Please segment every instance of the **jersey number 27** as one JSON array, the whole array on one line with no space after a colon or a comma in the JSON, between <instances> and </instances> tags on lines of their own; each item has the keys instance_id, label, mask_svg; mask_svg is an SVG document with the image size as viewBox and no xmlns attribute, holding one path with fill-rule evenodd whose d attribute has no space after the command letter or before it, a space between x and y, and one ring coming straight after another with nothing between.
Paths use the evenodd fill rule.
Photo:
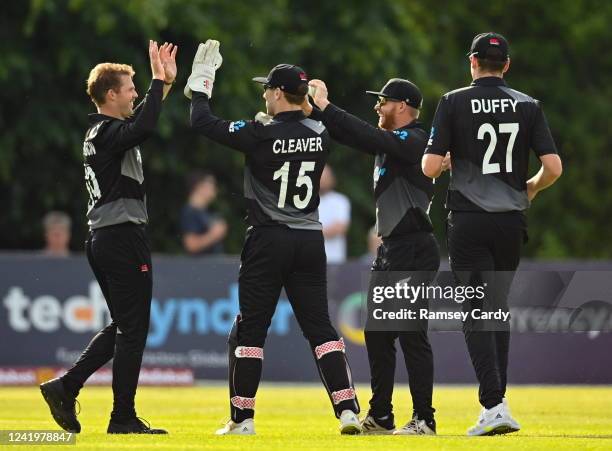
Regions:
<instances>
[{"instance_id":1,"label":"jersey number 27","mask_svg":"<svg viewBox=\"0 0 612 451\"><path fill-rule=\"evenodd\" d=\"M483 140L486 134L490 136L490 141L484 156L482 170L482 174L493 174L498 173L501 171L499 163L491 163L490 161L494 153L497 143L497 136L496 131L493 125L489 123L483 123L478 130L477 137L479 140ZM519 123L499 123L499 133L509 133L510 135L506 151L506 160L505 165L507 174L508 173L512 172L512 154L513 148L519 129Z\"/></svg>"}]
</instances>

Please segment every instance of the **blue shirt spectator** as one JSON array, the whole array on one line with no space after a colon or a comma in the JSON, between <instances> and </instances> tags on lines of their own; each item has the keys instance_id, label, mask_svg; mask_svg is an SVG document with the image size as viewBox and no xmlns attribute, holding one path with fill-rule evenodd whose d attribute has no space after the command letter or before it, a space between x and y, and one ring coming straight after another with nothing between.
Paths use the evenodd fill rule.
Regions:
<instances>
[{"instance_id":1,"label":"blue shirt spectator","mask_svg":"<svg viewBox=\"0 0 612 451\"><path fill-rule=\"evenodd\" d=\"M183 208L181 214L181 230L184 248L191 255L220 254L224 252L223 241L227 233L227 224L221 216L209 210L209 205L215 200L217 193L216 179L213 174L207 173L197 173L190 176L190 192L187 204Z\"/></svg>"}]
</instances>

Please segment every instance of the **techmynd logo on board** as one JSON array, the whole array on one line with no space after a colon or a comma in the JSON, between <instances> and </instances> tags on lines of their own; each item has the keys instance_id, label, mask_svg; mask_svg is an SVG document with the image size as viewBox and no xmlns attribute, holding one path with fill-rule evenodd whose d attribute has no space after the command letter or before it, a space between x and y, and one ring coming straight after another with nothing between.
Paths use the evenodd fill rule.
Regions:
<instances>
[{"instance_id":1,"label":"techmynd logo on board","mask_svg":"<svg viewBox=\"0 0 612 451\"><path fill-rule=\"evenodd\" d=\"M23 287L17 286L10 287L2 300L8 328L17 333L39 332L50 333L65 330L75 333L95 333L111 322L111 318L103 295L96 281L91 281L88 288L88 295L77 294L62 301L49 293L34 297L29 296ZM235 318L238 313L238 285L235 283L228 286L228 296L208 301L200 297L156 299L152 299L150 327L147 343L148 348L155 348L164 345L171 334L187 335L191 334L202 335L212 334L226 336L230 331ZM280 299L268 333L278 335L287 335L290 331L293 314L290 304L286 299Z\"/></svg>"}]
</instances>

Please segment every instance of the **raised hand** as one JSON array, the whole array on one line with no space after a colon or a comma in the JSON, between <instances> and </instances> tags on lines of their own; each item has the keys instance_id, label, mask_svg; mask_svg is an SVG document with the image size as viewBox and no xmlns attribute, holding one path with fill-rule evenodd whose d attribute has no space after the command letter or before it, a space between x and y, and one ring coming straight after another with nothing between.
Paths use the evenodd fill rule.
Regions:
<instances>
[{"instance_id":1,"label":"raised hand","mask_svg":"<svg viewBox=\"0 0 612 451\"><path fill-rule=\"evenodd\" d=\"M158 46L156 41L150 40L149 43L149 55L152 73L152 78L161 80L165 80L165 73L163 65L160 59L159 51Z\"/></svg>"},{"instance_id":2,"label":"raised hand","mask_svg":"<svg viewBox=\"0 0 612 451\"><path fill-rule=\"evenodd\" d=\"M170 84L174 82L177 74L176 57L178 46L165 42L159 49L159 57L165 72L164 83Z\"/></svg>"},{"instance_id":3,"label":"raised hand","mask_svg":"<svg viewBox=\"0 0 612 451\"><path fill-rule=\"evenodd\" d=\"M184 90L184 94L191 99L192 95L192 91L205 93L211 99L216 70L222 65L222 57L219 50L220 44L218 41L209 39L204 43L200 44L193 61L192 72L189 78L186 86Z\"/></svg>"},{"instance_id":4,"label":"raised hand","mask_svg":"<svg viewBox=\"0 0 612 451\"><path fill-rule=\"evenodd\" d=\"M313 100L316 105L322 110L326 108L329 103L328 96L328 91L325 83L322 80L314 79L309 82L309 93Z\"/></svg>"}]
</instances>

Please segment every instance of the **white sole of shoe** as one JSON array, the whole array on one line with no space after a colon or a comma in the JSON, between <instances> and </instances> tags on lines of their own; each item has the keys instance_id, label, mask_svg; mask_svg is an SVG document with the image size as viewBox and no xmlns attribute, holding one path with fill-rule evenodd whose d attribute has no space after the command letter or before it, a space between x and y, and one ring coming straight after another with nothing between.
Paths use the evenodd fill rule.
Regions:
<instances>
[{"instance_id":1,"label":"white sole of shoe","mask_svg":"<svg viewBox=\"0 0 612 451\"><path fill-rule=\"evenodd\" d=\"M412 434L408 433L394 432L393 435L400 436L434 436L437 434L424 434L426 433L420 434Z\"/></svg>"},{"instance_id":2,"label":"white sole of shoe","mask_svg":"<svg viewBox=\"0 0 612 451\"><path fill-rule=\"evenodd\" d=\"M233 432L231 431L227 432L220 430L222 431L217 431L216 430L215 435L223 436L230 435L255 435L255 432Z\"/></svg>"},{"instance_id":3,"label":"white sole of shoe","mask_svg":"<svg viewBox=\"0 0 612 451\"><path fill-rule=\"evenodd\" d=\"M505 422L495 425L488 426L478 431L468 432L468 436L486 436L501 435L516 432L518 432L520 429L509 423Z\"/></svg>"}]
</instances>

